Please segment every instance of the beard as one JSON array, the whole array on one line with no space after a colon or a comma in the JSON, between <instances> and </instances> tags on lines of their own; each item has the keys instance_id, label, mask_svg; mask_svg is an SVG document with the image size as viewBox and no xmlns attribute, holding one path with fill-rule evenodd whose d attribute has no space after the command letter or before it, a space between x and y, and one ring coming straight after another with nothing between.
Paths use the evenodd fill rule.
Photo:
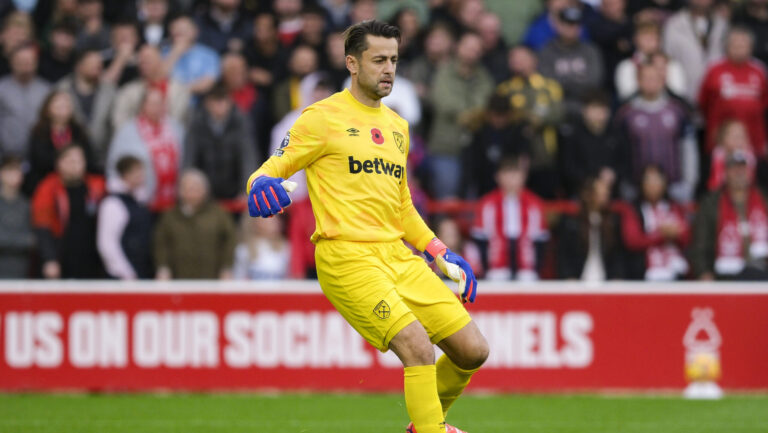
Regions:
<instances>
[{"instance_id":1,"label":"beard","mask_svg":"<svg viewBox=\"0 0 768 433\"><path fill-rule=\"evenodd\" d=\"M391 93L394 83L394 76L388 85L382 82L377 78L371 77L365 74L361 68L358 80L361 89L372 99L381 99L387 96Z\"/></svg>"}]
</instances>

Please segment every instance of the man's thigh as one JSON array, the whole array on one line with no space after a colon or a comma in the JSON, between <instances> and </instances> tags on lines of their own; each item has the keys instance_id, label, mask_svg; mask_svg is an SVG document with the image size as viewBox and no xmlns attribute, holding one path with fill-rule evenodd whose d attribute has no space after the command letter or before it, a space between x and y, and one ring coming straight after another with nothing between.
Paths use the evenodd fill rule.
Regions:
<instances>
[{"instance_id":1,"label":"man's thigh","mask_svg":"<svg viewBox=\"0 0 768 433\"><path fill-rule=\"evenodd\" d=\"M320 241L316 248L316 264L319 282L326 297L354 329L372 345L382 351L386 351L392 338L406 326L417 319L396 290L396 274L387 262L392 260L387 254L386 244L374 244L339 241Z\"/></svg>"},{"instance_id":2,"label":"man's thigh","mask_svg":"<svg viewBox=\"0 0 768 433\"><path fill-rule=\"evenodd\" d=\"M455 284L451 281L443 281L433 272L422 258L411 254L398 262L398 279L396 285L398 294L407 306L426 329L431 341L435 344L452 335L468 324L472 319L452 289Z\"/></svg>"}]
</instances>

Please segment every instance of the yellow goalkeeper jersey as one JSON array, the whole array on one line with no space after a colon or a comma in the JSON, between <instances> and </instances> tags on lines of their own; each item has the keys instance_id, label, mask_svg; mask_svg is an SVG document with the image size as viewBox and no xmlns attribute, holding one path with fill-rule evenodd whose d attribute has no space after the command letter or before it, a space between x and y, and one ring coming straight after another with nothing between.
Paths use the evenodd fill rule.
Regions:
<instances>
[{"instance_id":1,"label":"yellow goalkeeper jersey","mask_svg":"<svg viewBox=\"0 0 768 433\"><path fill-rule=\"evenodd\" d=\"M249 178L247 191L255 177L262 175L286 178L305 168L309 195L316 221L316 229L312 236L312 242L322 239L383 242L404 239L421 251L434 236L413 206L406 178L406 162L409 149L408 123L383 103L377 109L363 104L346 89L306 108L294 124L275 153Z\"/></svg>"}]
</instances>

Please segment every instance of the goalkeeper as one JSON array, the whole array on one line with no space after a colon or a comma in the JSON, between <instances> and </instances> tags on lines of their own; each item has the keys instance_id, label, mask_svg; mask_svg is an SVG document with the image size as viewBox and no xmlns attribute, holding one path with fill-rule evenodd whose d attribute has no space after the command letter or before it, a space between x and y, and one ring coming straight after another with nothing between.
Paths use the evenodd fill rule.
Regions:
<instances>
[{"instance_id":1,"label":"goalkeeper","mask_svg":"<svg viewBox=\"0 0 768 433\"><path fill-rule=\"evenodd\" d=\"M407 409L412 422L407 431L422 433L461 432L444 422L447 411L488 356L487 342L461 303L420 257L413 255L401 240L407 241L425 254L428 260L435 260L442 271L458 283L463 302L473 302L477 292L477 282L467 262L447 248L426 225L413 206L406 178L406 163L409 147L408 123L379 101L391 92L394 83L400 35L398 28L375 20L352 25L345 33L346 66L352 76L350 87L308 107L296 121L273 156L251 175L247 185L250 216L268 217L280 212L291 203L282 181L301 169L305 169L309 194L317 226L311 239L316 245L316 265L319 282L325 295L346 320L373 346L382 351L392 350L404 364L404 390ZM445 354L436 361L433 344L437 344Z\"/></svg>"}]
</instances>

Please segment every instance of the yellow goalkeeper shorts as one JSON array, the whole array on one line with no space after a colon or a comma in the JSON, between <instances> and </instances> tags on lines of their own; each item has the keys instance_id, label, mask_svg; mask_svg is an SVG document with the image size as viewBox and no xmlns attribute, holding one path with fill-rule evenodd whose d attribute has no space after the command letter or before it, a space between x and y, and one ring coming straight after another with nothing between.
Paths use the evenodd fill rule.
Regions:
<instances>
[{"instance_id":1,"label":"yellow goalkeeper shorts","mask_svg":"<svg viewBox=\"0 0 768 433\"><path fill-rule=\"evenodd\" d=\"M372 345L383 352L387 351L389 343L394 336L407 325L417 320L423 325L433 343L437 343L466 326L471 320L469 314L449 287L433 272L422 258L416 255L399 240L391 242L362 242L331 240L318 240L315 251L318 280L325 295L346 320Z\"/></svg>"}]
</instances>

